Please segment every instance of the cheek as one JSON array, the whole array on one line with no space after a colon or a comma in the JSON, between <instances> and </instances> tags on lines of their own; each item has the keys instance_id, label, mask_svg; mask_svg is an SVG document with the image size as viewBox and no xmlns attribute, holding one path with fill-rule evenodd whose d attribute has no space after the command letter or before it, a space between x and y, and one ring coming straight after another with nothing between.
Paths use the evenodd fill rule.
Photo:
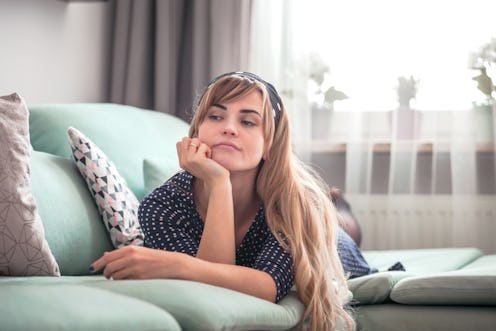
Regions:
<instances>
[{"instance_id":1,"label":"cheek","mask_svg":"<svg viewBox=\"0 0 496 331\"><path fill-rule=\"evenodd\" d=\"M197 136L198 134L198 139L203 142L207 142L204 140L207 139L209 135L208 134L208 128L206 126L202 125L200 125L198 129Z\"/></svg>"},{"instance_id":2,"label":"cheek","mask_svg":"<svg viewBox=\"0 0 496 331\"><path fill-rule=\"evenodd\" d=\"M257 155L258 155L262 158L265 158L265 144L264 139L256 139L258 140L254 140L254 145L253 145Z\"/></svg>"}]
</instances>

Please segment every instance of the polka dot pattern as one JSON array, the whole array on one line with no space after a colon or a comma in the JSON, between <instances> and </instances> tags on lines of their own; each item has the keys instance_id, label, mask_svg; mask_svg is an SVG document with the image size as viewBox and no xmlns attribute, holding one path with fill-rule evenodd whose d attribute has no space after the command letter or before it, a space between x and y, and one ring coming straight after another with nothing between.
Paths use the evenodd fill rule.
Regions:
<instances>
[{"instance_id":1,"label":"polka dot pattern","mask_svg":"<svg viewBox=\"0 0 496 331\"><path fill-rule=\"evenodd\" d=\"M142 201L138 213L138 217L145 236L145 247L185 253L192 256L196 256L203 230L204 224L195 207L193 192L193 176L187 172L180 172L167 181L164 185L156 189ZM265 216L264 208L261 206L250 228L236 251L236 265L249 267L266 272L273 277L277 287L276 302L283 298L294 284L293 263L291 256L280 245L268 227Z\"/></svg>"}]
</instances>

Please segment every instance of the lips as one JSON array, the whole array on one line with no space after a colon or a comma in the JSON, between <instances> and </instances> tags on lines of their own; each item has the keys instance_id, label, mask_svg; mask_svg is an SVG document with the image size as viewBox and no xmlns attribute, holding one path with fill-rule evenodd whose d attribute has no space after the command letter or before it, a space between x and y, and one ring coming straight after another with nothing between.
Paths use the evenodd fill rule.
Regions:
<instances>
[{"instance_id":1,"label":"lips","mask_svg":"<svg viewBox=\"0 0 496 331\"><path fill-rule=\"evenodd\" d=\"M220 143L215 144L211 147L215 148L232 149L239 151L240 149L236 144L229 142L222 142Z\"/></svg>"}]
</instances>

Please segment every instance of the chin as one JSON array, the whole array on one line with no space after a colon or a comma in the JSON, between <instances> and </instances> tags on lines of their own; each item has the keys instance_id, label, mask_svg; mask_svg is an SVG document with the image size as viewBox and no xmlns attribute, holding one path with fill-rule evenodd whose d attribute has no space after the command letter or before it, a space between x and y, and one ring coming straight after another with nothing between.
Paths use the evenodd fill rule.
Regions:
<instances>
[{"instance_id":1,"label":"chin","mask_svg":"<svg viewBox=\"0 0 496 331\"><path fill-rule=\"evenodd\" d=\"M218 158L214 158L216 157L212 158L212 159L221 165L230 172L235 172L251 170L252 169L245 164L245 163L236 162L231 158L226 157Z\"/></svg>"},{"instance_id":2,"label":"chin","mask_svg":"<svg viewBox=\"0 0 496 331\"><path fill-rule=\"evenodd\" d=\"M240 165L236 165L234 161L233 163L233 160L229 160L224 158L213 158L214 162L215 161L225 168L229 171L234 171L238 170L239 166Z\"/></svg>"}]
</instances>

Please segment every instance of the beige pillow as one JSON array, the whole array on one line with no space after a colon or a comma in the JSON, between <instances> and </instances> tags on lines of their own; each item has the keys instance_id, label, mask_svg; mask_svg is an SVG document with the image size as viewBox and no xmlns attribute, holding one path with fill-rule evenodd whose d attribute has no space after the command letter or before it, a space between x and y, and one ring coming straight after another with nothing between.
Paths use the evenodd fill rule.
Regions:
<instances>
[{"instance_id":1,"label":"beige pillow","mask_svg":"<svg viewBox=\"0 0 496 331\"><path fill-rule=\"evenodd\" d=\"M57 264L44 237L44 230L31 189L30 172L29 173L30 152L28 110L22 99L17 93L11 95L0 97L0 233L0 276L59 276L60 272Z\"/></svg>"}]
</instances>

